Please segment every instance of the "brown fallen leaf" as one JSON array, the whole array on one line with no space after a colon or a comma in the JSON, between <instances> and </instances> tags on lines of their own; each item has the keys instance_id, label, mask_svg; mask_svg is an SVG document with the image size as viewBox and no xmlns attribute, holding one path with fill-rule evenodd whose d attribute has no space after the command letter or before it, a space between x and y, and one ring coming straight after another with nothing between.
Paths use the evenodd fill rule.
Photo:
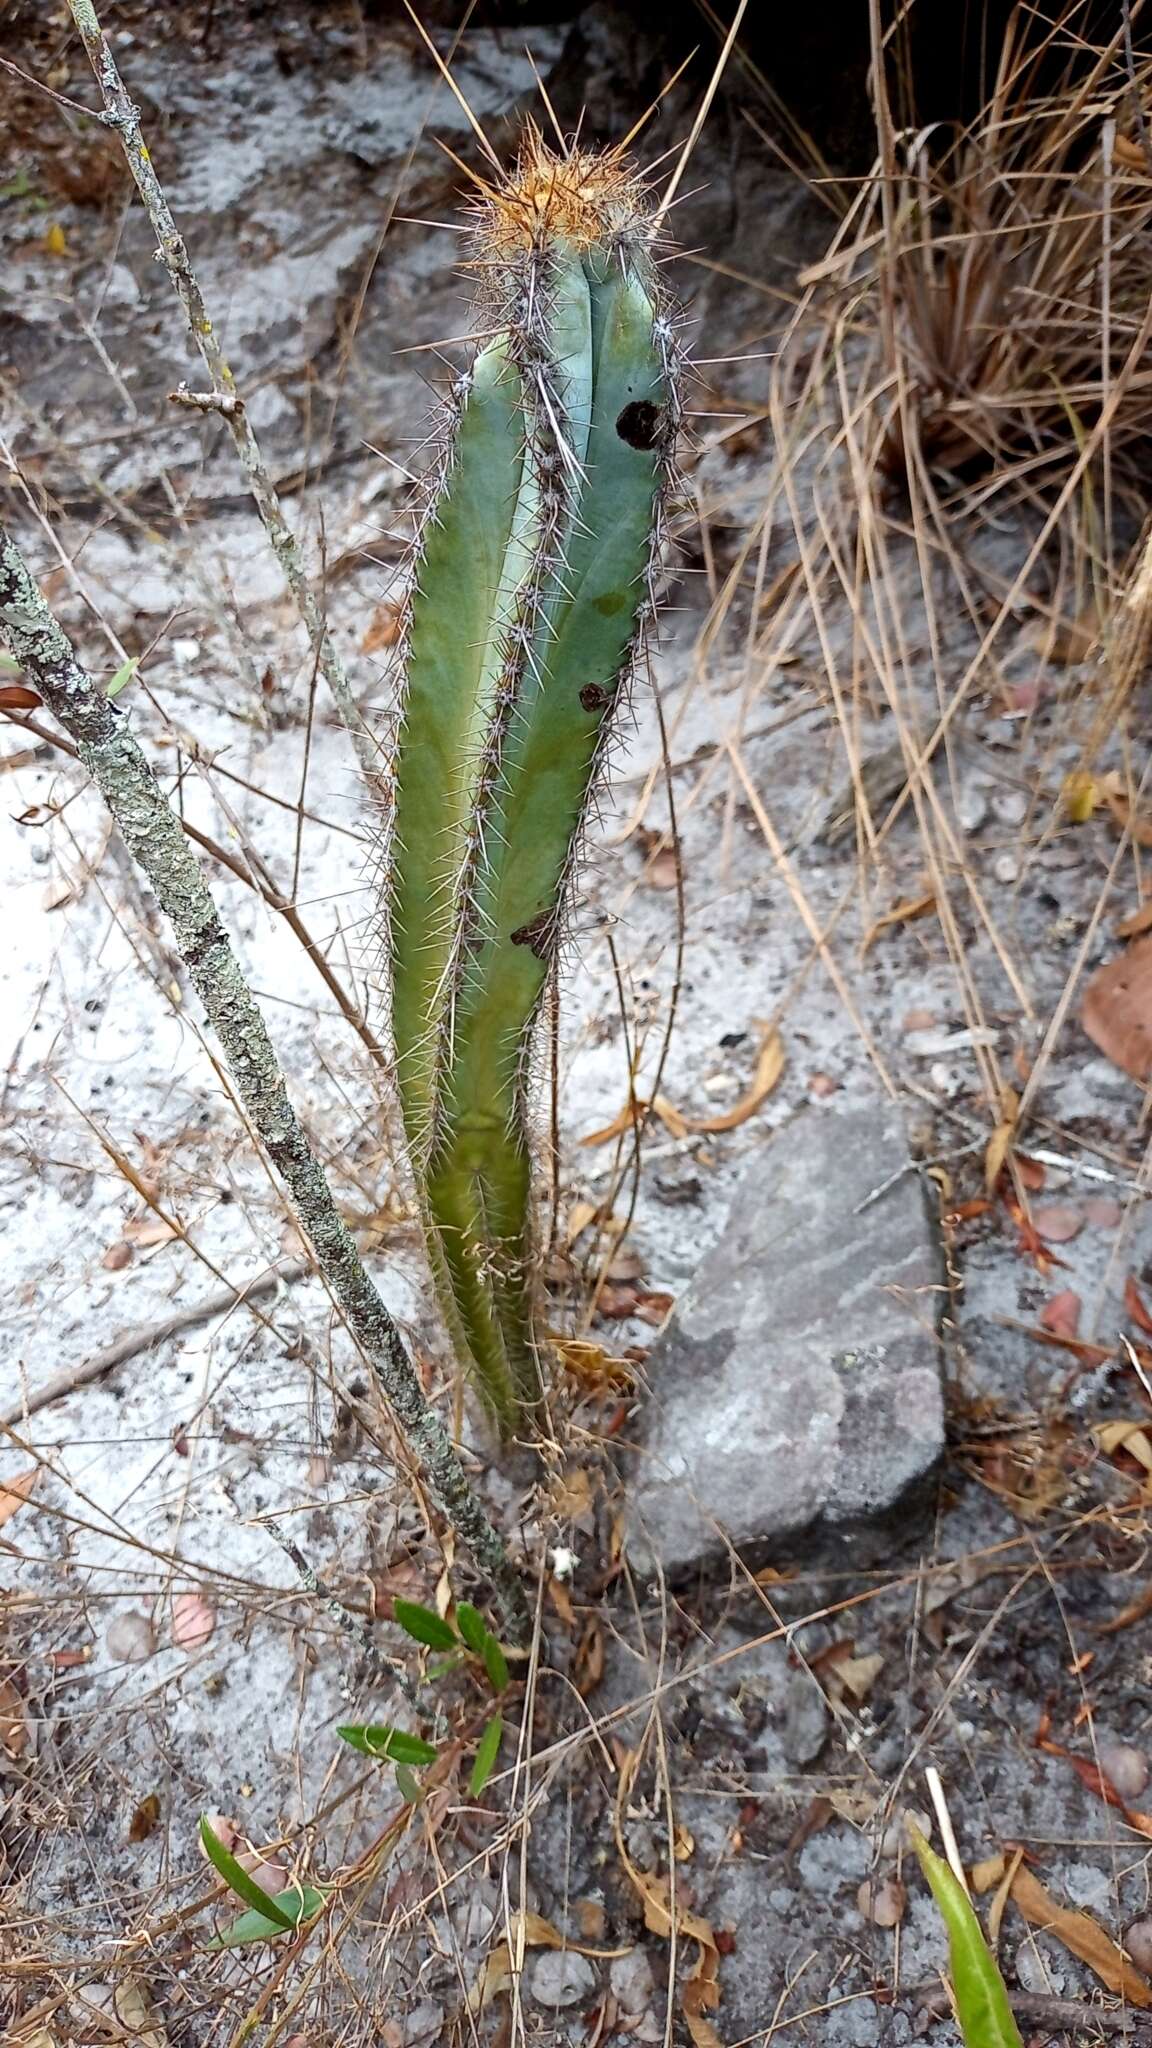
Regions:
<instances>
[{"instance_id":1,"label":"brown fallen leaf","mask_svg":"<svg viewBox=\"0 0 1152 2048\"><path fill-rule=\"evenodd\" d=\"M1081 1209L1070 1204L1050 1203L1033 1208L1032 1221L1039 1237L1047 1243L1069 1243L1078 1236L1083 1229L1085 1219Z\"/></svg>"},{"instance_id":2,"label":"brown fallen leaf","mask_svg":"<svg viewBox=\"0 0 1152 2048\"><path fill-rule=\"evenodd\" d=\"M158 1793L151 1793L139 1802L134 1811L129 1824L128 1833L128 1843L135 1844L144 1841L154 1832L160 1817L160 1801Z\"/></svg>"},{"instance_id":3,"label":"brown fallen leaf","mask_svg":"<svg viewBox=\"0 0 1152 2048\"><path fill-rule=\"evenodd\" d=\"M1019 1095L1008 1085L1003 1088L1000 1108L1001 1118L988 1141L984 1157L984 1170L986 1191L989 1195L993 1193L1009 1158L1016 1132L1019 1114Z\"/></svg>"},{"instance_id":4,"label":"brown fallen leaf","mask_svg":"<svg viewBox=\"0 0 1152 2048\"><path fill-rule=\"evenodd\" d=\"M601 1682L605 1666L605 1653L603 1633L598 1620L593 1616L588 1619L576 1650L572 1670L572 1680L582 1698L587 1698Z\"/></svg>"},{"instance_id":5,"label":"brown fallen leaf","mask_svg":"<svg viewBox=\"0 0 1152 2048\"><path fill-rule=\"evenodd\" d=\"M1121 1448L1147 1471L1152 1474L1152 1440L1141 1420L1119 1419L1097 1425L1090 1433L1100 1450L1110 1458Z\"/></svg>"},{"instance_id":6,"label":"brown fallen leaf","mask_svg":"<svg viewBox=\"0 0 1152 2048\"><path fill-rule=\"evenodd\" d=\"M685 2018L695 2048L721 2048L718 2035L703 2015L719 2003L718 1971L719 1953L711 1924L684 1905L681 1886L673 1893L669 1877L643 1871L631 1859L624 1836L623 1819L628 1810L631 1791L640 1762L640 1752L618 1747L619 1774L613 1820L618 1854L626 1874L641 1901L646 1929L664 1939L670 1939L674 1928L678 1940L687 1937L697 1942L699 1951L680 1998Z\"/></svg>"},{"instance_id":7,"label":"brown fallen leaf","mask_svg":"<svg viewBox=\"0 0 1152 2048\"><path fill-rule=\"evenodd\" d=\"M1133 1274L1129 1273L1126 1279L1124 1289L1124 1306L1134 1325L1147 1335L1152 1335L1152 1315L1145 1304Z\"/></svg>"},{"instance_id":8,"label":"brown fallen leaf","mask_svg":"<svg viewBox=\"0 0 1152 2048\"><path fill-rule=\"evenodd\" d=\"M30 1732L25 1714L24 1701L14 1684L9 1679L1 1679L0 1684L0 1745L11 1758L20 1758L29 1744Z\"/></svg>"},{"instance_id":9,"label":"brown fallen leaf","mask_svg":"<svg viewBox=\"0 0 1152 2048\"><path fill-rule=\"evenodd\" d=\"M865 934L861 943L859 957L862 962L874 943L885 930L917 920L936 909L936 891L930 891L918 897L900 901L874 921Z\"/></svg>"},{"instance_id":10,"label":"brown fallen leaf","mask_svg":"<svg viewBox=\"0 0 1152 2048\"><path fill-rule=\"evenodd\" d=\"M1028 1868L1021 1867L1012 1881L1010 1896L1027 1921L1052 1934L1096 1975L1109 1990L1144 2010L1152 2005L1152 1987L1127 1960L1117 1945L1088 1914L1061 1907Z\"/></svg>"},{"instance_id":11,"label":"brown fallen leaf","mask_svg":"<svg viewBox=\"0 0 1152 2048\"><path fill-rule=\"evenodd\" d=\"M519 1947L522 1940L523 1946L568 1951L599 1959L614 1958L629 1953L629 1946L606 1948L593 1946L580 1942L565 1934L543 1916L531 1910L521 1910L514 1918L512 1924L513 1939Z\"/></svg>"},{"instance_id":12,"label":"brown fallen leaf","mask_svg":"<svg viewBox=\"0 0 1152 2048\"><path fill-rule=\"evenodd\" d=\"M125 1226L123 1236L129 1245L141 1249L149 1249L170 1242L180 1234L175 1226L164 1218L153 1214L129 1221Z\"/></svg>"},{"instance_id":13,"label":"brown fallen leaf","mask_svg":"<svg viewBox=\"0 0 1152 2048\"><path fill-rule=\"evenodd\" d=\"M1087 1789L1107 1805L1119 1811L1130 1826L1137 1832L1147 1837L1152 1835L1152 1817L1131 1808L1101 1767L1094 1761L1077 1755L1058 1743L1046 1739L1035 1745L1046 1753L1060 1758L1071 1766Z\"/></svg>"},{"instance_id":14,"label":"brown fallen leaf","mask_svg":"<svg viewBox=\"0 0 1152 2048\"><path fill-rule=\"evenodd\" d=\"M365 654L372 654L394 646L402 629L403 607L393 602L385 600L376 606L367 630L361 642L360 651Z\"/></svg>"},{"instance_id":15,"label":"brown fallen leaf","mask_svg":"<svg viewBox=\"0 0 1152 2048\"><path fill-rule=\"evenodd\" d=\"M1075 1290L1065 1289L1050 1298L1042 1307L1039 1313L1039 1321L1042 1328L1051 1334L1074 1338L1078 1335L1082 1305L1081 1297Z\"/></svg>"},{"instance_id":16,"label":"brown fallen leaf","mask_svg":"<svg viewBox=\"0 0 1152 2048\"><path fill-rule=\"evenodd\" d=\"M1098 968L1087 983L1081 1009L1081 1024L1087 1036L1110 1061L1135 1080L1145 1082L1152 1078L1152 933L1136 938L1124 952Z\"/></svg>"},{"instance_id":17,"label":"brown fallen leaf","mask_svg":"<svg viewBox=\"0 0 1152 2048\"><path fill-rule=\"evenodd\" d=\"M26 1503L39 1477L40 1467L33 1466L0 1484L0 1529Z\"/></svg>"},{"instance_id":18,"label":"brown fallen leaf","mask_svg":"<svg viewBox=\"0 0 1152 2048\"><path fill-rule=\"evenodd\" d=\"M0 711L21 711L34 710L40 707L42 701L36 691L22 684L5 684L0 687Z\"/></svg>"},{"instance_id":19,"label":"brown fallen leaf","mask_svg":"<svg viewBox=\"0 0 1152 2048\"><path fill-rule=\"evenodd\" d=\"M109 1246L103 1255L101 1263L104 1269L111 1271L124 1270L132 1261L134 1254L132 1245L126 1239L120 1239Z\"/></svg>"},{"instance_id":20,"label":"brown fallen leaf","mask_svg":"<svg viewBox=\"0 0 1152 2048\"><path fill-rule=\"evenodd\" d=\"M177 1596L172 1605L172 1640L176 1646L188 1651L201 1647L212 1637L216 1623L216 1614L201 1592L186 1592Z\"/></svg>"},{"instance_id":21,"label":"brown fallen leaf","mask_svg":"<svg viewBox=\"0 0 1152 2048\"><path fill-rule=\"evenodd\" d=\"M750 1088L728 1111L706 1118L684 1118L686 1130L693 1133L717 1133L735 1129L750 1119L760 1108L779 1082L786 1064L785 1050L778 1030L772 1028L764 1037L759 1051L755 1073Z\"/></svg>"},{"instance_id":22,"label":"brown fallen leaf","mask_svg":"<svg viewBox=\"0 0 1152 2048\"><path fill-rule=\"evenodd\" d=\"M1127 796L1117 790L1109 788L1105 791L1106 800L1114 821L1122 832L1126 831L1135 843L1145 848L1152 847L1152 815L1134 810Z\"/></svg>"}]
</instances>

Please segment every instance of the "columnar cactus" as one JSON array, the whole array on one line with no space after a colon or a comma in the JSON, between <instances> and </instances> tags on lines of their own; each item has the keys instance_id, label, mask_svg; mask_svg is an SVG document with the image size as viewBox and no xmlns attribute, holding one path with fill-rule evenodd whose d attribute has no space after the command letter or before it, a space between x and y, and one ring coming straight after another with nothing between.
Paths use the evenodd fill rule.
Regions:
<instances>
[{"instance_id":1,"label":"columnar cactus","mask_svg":"<svg viewBox=\"0 0 1152 2048\"><path fill-rule=\"evenodd\" d=\"M613 720L633 670L650 603L649 586L678 415L675 335L658 285L642 191L617 154L552 153L531 130L513 178L484 193L476 242L482 346L457 388L438 483L423 525L404 650L405 693L395 761L388 907L392 1021L403 1121L421 1196L432 1264L456 1350L504 1433L526 1421L542 1390L532 1315L534 1264L527 1097L531 1033L559 940L579 835Z\"/></svg>"}]
</instances>

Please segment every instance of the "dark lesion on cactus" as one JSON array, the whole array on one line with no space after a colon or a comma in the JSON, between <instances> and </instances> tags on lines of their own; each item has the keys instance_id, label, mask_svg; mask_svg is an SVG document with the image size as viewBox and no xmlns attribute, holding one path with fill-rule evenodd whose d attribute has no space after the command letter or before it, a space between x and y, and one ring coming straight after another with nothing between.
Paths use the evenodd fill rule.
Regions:
<instances>
[{"instance_id":1,"label":"dark lesion on cactus","mask_svg":"<svg viewBox=\"0 0 1152 2048\"><path fill-rule=\"evenodd\" d=\"M616 431L619 437L635 449L646 451L654 449L659 441L664 408L648 400L631 401L620 412L616 421Z\"/></svg>"},{"instance_id":2,"label":"dark lesion on cactus","mask_svg":"<svg viewBox=\"0 0 1152 2048\"><path fill-rule=\"evenodd\" d=\"M579 693L579 701L584 711L597 712L605 709L611 701L611 691L599 683L588 683L582 687Z\"/></svg>"},{"instance_id":3,"label":"dark lesion on cactus","mask_svg":"<svg viewBox=\"0 0 1152 2048\"><path fill-rule=\"evenodd\" d=\"M555 921L554 911L545 909L511 932L509 941L515 946L528 946L537 958L543 960L548 957Z\"/></svg>"}]
</instances>

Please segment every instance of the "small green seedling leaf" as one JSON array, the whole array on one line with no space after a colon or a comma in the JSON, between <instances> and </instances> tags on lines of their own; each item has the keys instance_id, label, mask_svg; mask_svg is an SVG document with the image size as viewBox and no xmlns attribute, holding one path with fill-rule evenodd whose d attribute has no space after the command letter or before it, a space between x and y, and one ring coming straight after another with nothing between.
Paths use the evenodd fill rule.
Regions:
<instances>
[{"instance_id":1,"label":"small green seedling leaf","mask_svg":"<svg viewBox=\"0 0 1152 2048\"><path fill-rule=\"evenodd\" d=\"M491 1776L498 1755L503 1733L502 1715L498 1714L488 1722L481 1738L471 1772L469 1784L470 1795L473 1799L478 1798Z\"/></svg>"},{"instance_id":2,"label":"small green seedling leaf","mask_svg":"<svg viewBox=\"0 0 1152 2048\"><path fill-rule=\"evenodd\" d=\"M482 1617L474 1606L467 1602L459 1602L457 1606L455 1615L458 1632L467 1649L477 1656L483 1656L485 1642L488 1632Z\"/></svg>"},{"instance_id":3,"label":"small green seedling leaf","mask_svg":"<svg viewBox=\"0 0 1152 2048\"><path fill-rule=\"evenodd\" d=\"M202 1817L200 1823L200 1836L209 1859L233 1892L258 1915L281 1931L293 1928L296 1923L293 1917L261 1888L218 1838L206 1818Z\"/></svg>"},{"instance_id":4,"label":"small green seedling leaf","mask_svg":"<svg viewBox=\"0 0 1152 2048\"><path fill-rule=\"evenodd\" d=\"M406 1803L415 1806L420 1806L425 1796L424 1788L409 1767L403 1763L397 1763L395 1770L397 1787Z\"/></svg>"},{"instance_id":5,"label":"small green seedling leaf","mask_svg":"<svg viewBox=\"0 0 1152 2048\"><path fill-rule=\"evenodd\" d=\"M988 1946L972 1903L946 1861L933 1852L917 1829L910 1829L914 1848L947 1929L954 1997L965 2048L1022 2048L1021 2038L998 1966Z\"/></svg>"},{"instance_id":6,"label":"small green seedling leaf","mask_svg":"<svg viewBox=\"0 0 1152 2048\"><path fill-rule=\"evenodd\" d=\"M432 1610L421 1604L398 1598L394 1601L393 1614L396 1623L414 1640L435 1650L447 1651L456 1648L457 1637L451 1626Z\"/></svg>"},{"instance_id":7,"label":"small green seedling leaf","mask_svg":"<svg viewBox=\"0 0 1152 2048\"><path fill-rule=\"evenodd\" d=\"M214 1951L250 1945L256 1942L278 1938L286 1929L270 1918L268 1911L253 1911L245 1913L206 1945L209 1950ZM290 1925L294 1929L312 1919L324 1904L326 1893L306 1886L288 1890L265 1902L267 1907L276 1906L291 1916Z\"/></svg>"},{"instance_id":8,"label":"small green seedling leaf","mask_svg":"<svg viewBox=\"0 0 1152 2048\"><path fill-rule=\"evenodd\" d=\"M485 1668L489 1682L494 1692L499 1693L505 1690L509 1683L509 1671L504 1652L500 1644L492 1634L486 1632L482 1652Z\"/></svg>"},{"instance_id":9,"label":"small green seedling leaf","mask_svg":"<svg viewBox=\"0 0 1152 2048\"><path fill-rule=\"evenodd\" d=\"M133 679L139 666L139 658L134 657L125 662L117 671L106 686L105 694L108 699L112 699L119 695Z\"/></svg>"},{"instance_id":10,"label":"small green seedling leaf","mask_svg":"<svg viewBox=\"0 0 1152 2048\"><path fill-rule=\"evenodd\" d=\"M438 1752L435 1746L420 1738L405 1731L378 1724L359 1724L338 1726L337 1734L354 1749L372 1758L390 1761L399 1765L427 1765L436 1761Z\"/></svg>"}]
</instances>

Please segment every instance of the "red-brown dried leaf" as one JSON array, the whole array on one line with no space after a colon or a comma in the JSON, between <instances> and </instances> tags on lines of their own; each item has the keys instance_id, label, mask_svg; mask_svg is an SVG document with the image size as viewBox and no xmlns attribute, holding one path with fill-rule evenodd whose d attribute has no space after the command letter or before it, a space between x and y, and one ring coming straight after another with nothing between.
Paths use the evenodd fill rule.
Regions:
<instances>
[{"instance_id":1,"label":"red-brown dried leaf","mask_svg":"<svg viewBox=\"0 0 1152 2048\"><path fill-rule=\"evenodd\" d=\"M1086 1034L1106 1057L1134 1079L1143 1083L1152 1078L1152 934L1136 938L1123 952L1097 969L1086 986L1081 1011L1081 1023Z\"/></svg>"},{"instance_id":2,"label":"red-brown dried leaf","mask_svg":"<svg viewBox=\"0 0 1152 2048\"><path fill-rule=\"evenodd\" d=\"M1134 1276L1130 1273L1125 1281L1124 1294L1124 1305L1129 1316L1138 1329L1148 1335L1152 1335L1152 1315L1142 1298Z\"/></svg>"},{"instance_id":3,"label":"red-brown dried leaf","mask_svg":"<svg viewBox=\"0 0 1152 2048\"><path fill-rule=\"evenodd\" d=\"M42 700L36 691L21 684L0 685L0 711L29 711L41 707Z\"/></svg>"},{"instance_id":4,"label":"red-brown dried leaf","mask_svg":"<svg viewBox=\"0 0 1152 2048\"><path fill-rule=\"evenodd\" d=\"M1081 1298L1075 1290L1065 1289L1050 1298L1040 1310L1039 1319L1041 1326L1051 1334L1075 1339L1078 1335L1082 1306Z\"/></svg>"}]
</instances>

